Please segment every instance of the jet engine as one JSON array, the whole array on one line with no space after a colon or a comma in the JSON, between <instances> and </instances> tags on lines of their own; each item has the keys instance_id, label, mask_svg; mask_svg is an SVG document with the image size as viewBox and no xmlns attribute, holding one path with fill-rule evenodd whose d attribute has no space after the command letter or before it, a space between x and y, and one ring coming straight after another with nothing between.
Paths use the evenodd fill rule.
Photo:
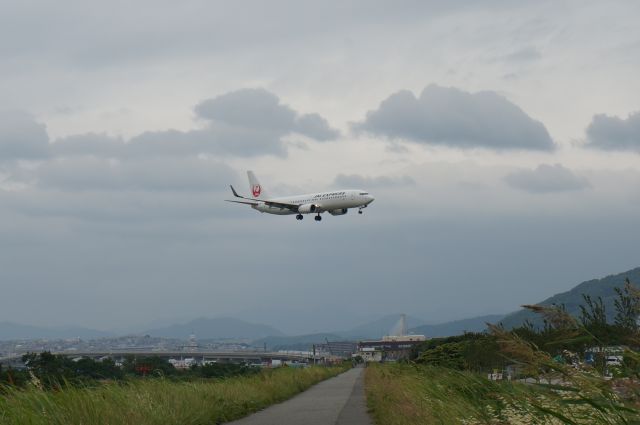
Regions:
<instances>
[{"instance_id":1,"label":"jet engine","mask_svg":"<svg viewBox=\"0 0 640 425\"><path fill-rule=\"evenodd\" d=\"M301 213L313 213L318 212L319 207L315 204L303 204L298 207L298 212Z\"/></svg>"},{"instance_id":2,"label":"jet engine","mask_svg":"<svg viewBox=\"0 0 640 425\"><path fill-rule=\"evenodd\" d=\"M338 209L330 210L329 211L330 214L335 216L339 215L343 215L347 213L348 211L347 207L342 209Z\"/></svg>"}]
</instances>

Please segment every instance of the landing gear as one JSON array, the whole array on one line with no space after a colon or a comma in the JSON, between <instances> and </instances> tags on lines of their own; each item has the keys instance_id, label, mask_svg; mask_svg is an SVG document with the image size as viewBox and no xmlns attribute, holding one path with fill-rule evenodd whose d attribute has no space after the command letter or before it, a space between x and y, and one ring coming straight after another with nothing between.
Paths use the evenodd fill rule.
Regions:
<instances>
[{"instance_id":1,"label":"landing gear","mask_svg":"<svg viewBox=\"0 0 640 425\"><path fill-rule=\"evenodd\" d=\"M362 210L360 209L358 212L358 214L363 214Z\"/></svg>"},{"instance_id":2,"label":"landing gear","mask_svg":"<svg viewBox=\"0 0 640 425\"><path fill-rule=\"evenodd\" d=\"M298 214L297 216L296 214L296 218L297 220L301 220L303 219L303 215L302 214Z\"/></svg>"},{"instance_id":3,"label":"landing gear","mask_svg":"<svg viewBox=\"0 0 640 425\"><path fill-rule=\"evenodd\" d=\"M358 211L358 214L363 214L362 210L365 208L367 208L367 205L363 205L365 206L361 206Z\"/></svg>"},{"instance_id":4,"label":"landing gear","mask_svg":"<svg viewBox=\"0 0 640 425\"><path fill-rule=\"evenodd\" d=\"M314 217L315 221L319 221L318 222L322 220L322 218L319 213L318 215Z\"/></svg>"}]
</instances>

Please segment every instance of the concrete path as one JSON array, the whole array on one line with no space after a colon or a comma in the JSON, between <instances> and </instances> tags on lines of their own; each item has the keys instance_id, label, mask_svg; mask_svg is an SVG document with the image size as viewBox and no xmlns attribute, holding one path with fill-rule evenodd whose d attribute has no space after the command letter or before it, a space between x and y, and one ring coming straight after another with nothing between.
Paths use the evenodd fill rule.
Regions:
<instances>
[{"instance_id":1,"label":"concrete path","mask_svg":"<svg viewBox=\"0 0 640 425\"><path fill-rule=\"evenodd\" d=\"M236 421L229 423L229 425L329 425L368 425L372 424L366 410L363 379L364 375L364 368L358 367L350 370L336 377L323 381L291 399Z\"/></svg>"}]
</instances>

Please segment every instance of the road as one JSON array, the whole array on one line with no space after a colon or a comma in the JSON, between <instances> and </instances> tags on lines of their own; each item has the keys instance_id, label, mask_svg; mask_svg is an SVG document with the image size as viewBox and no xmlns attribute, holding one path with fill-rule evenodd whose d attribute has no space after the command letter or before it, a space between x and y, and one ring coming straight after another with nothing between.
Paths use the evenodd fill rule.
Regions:
<instances>
[{"instance_id":1,"label":"road","mask_svg":"<svg viewBox=\"0 0 640 425\"><path fill-rule=\"evenodd\" d=\"M236 421L229 423L229 425L303 425L368 425L372 424L367 412L364 391L364 368L358 367L350 370L338 376L322 382L291 399Z\"/></svg>"}]
</instances>

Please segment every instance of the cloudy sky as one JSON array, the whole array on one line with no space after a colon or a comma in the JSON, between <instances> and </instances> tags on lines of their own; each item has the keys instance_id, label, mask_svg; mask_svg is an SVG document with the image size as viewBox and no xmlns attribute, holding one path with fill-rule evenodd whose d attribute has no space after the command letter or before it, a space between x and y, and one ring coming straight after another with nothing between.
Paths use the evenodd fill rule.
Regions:
<instances>
[{"instance_id":1,"label":"cloudy sky","mask_svg":"<svg viewBox=\"0 0 640 425\"><path fill-rule=\"evenodd\" d=\"M234 316L270 324L292 333L342 329L385 314L405 312L433 322L515 310L587 280L639 266L640 200L640 4L634 1L410 1L238 2L184 1L91 2L66 0L56 2L1 2L0 13L0 320L42 325L78 324L103 329L135 329L151 322L209 316ZM269 216L226 201L230 182L247 192L245 170L253 169L272 195L345 188L364 188L377 198L365 213L298 222L291 216Z\"/></svg>"}]
</instances>

